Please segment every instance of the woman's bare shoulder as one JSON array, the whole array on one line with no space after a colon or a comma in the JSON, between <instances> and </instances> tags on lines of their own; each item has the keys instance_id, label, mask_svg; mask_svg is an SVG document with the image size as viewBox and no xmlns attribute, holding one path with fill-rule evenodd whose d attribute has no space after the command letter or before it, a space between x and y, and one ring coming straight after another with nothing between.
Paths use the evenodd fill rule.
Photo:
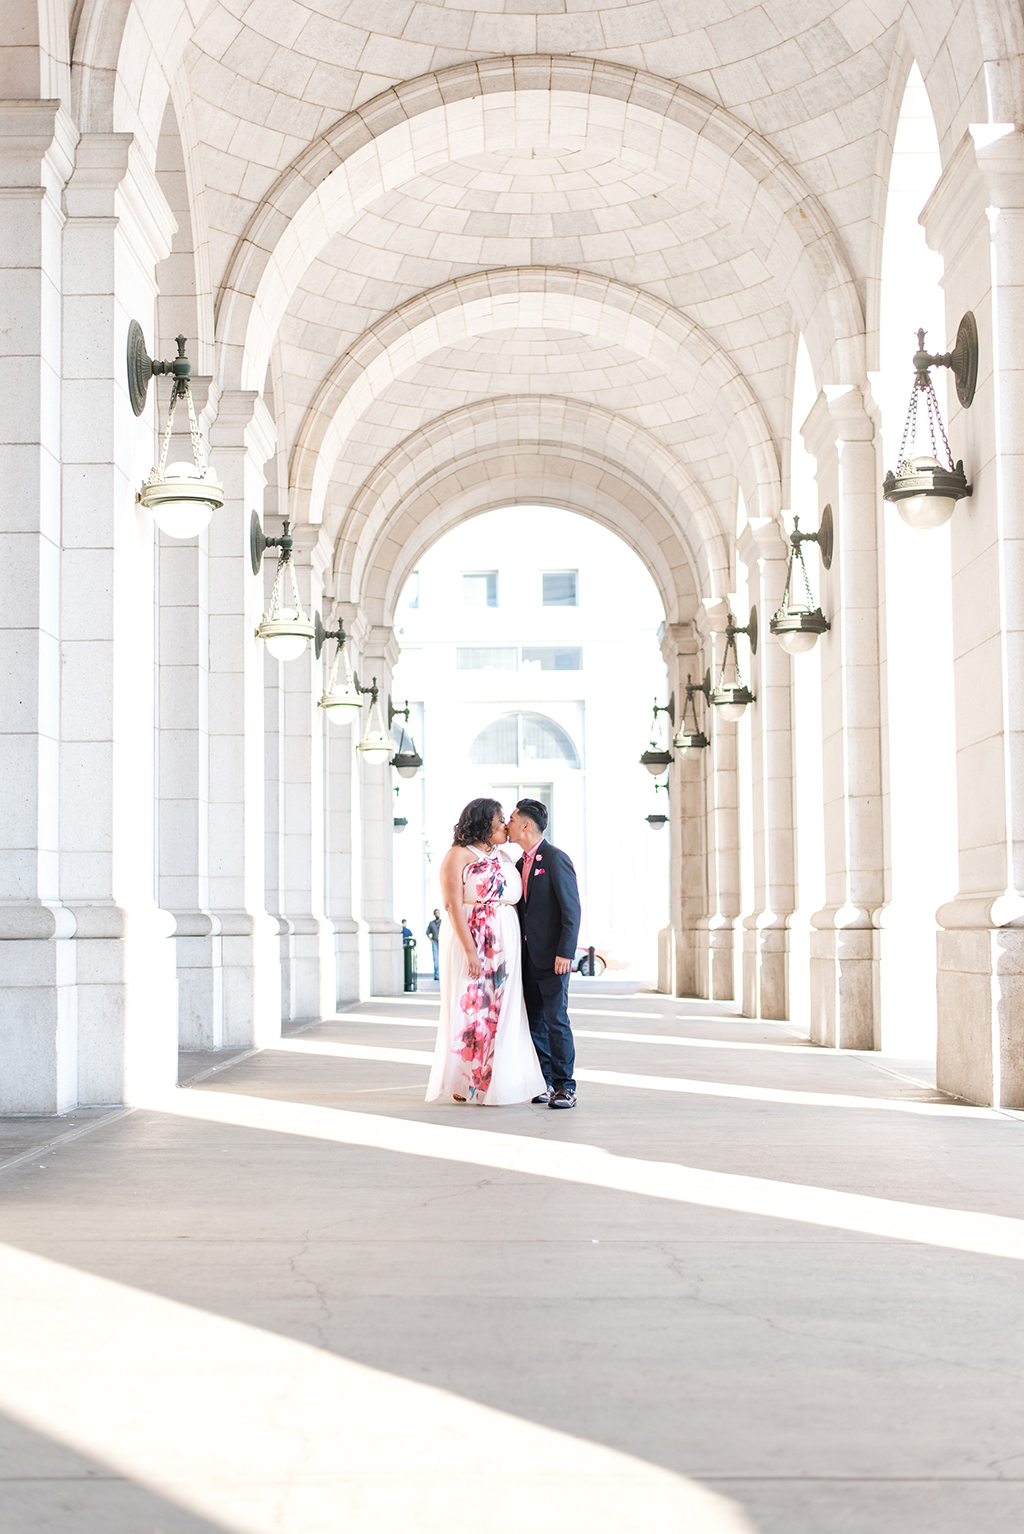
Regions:
<instances>
[{"instance_id":1,"label":"woman's bare shoulder","mask_svg":"<svg viewBox=\"0 0 1024 1534\"><path fill-rule=\"evenodd\" d=\"M468 847L457 844L453 844L444 857L442 867L446 866L458 868L464 868L478 859L479 854L474 852Z\"/></svg>"}]
</instances>

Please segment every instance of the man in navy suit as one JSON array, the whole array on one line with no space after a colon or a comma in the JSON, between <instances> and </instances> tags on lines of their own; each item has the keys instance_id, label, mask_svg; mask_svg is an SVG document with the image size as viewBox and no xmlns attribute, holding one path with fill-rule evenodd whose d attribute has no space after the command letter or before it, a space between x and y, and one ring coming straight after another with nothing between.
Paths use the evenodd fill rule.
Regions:
<instances>
[{"instance_id":1,"label":"man in navy suit","mask_svg":"<svg viewBox=\"0 0 1024 1534\"><path fill-rule=\"evenodd\" d=\"M523 933L523 984L530 1029L548 1089L533 1100L555 1109L572 1109L576 1104L574 1072L575 1048L567 1010L569 978L578 940L581 912L577 880L571 858L544 838L548 817L547 808L537 800L521 799L508 823L509 838L523 849L523 858L517 865L523 879L523 897L518 906Z\"/></svg>"}]
</instances>

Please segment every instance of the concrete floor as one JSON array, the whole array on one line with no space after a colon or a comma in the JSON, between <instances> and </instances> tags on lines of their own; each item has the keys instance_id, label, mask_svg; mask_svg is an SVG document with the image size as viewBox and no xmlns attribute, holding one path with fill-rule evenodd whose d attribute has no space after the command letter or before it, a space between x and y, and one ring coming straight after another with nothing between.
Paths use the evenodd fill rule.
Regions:
<instances>
[{"instance_id":1,"label":"concrete floor","mask_svg":"<svg viewBox=\"0 0 1024 1534\"><path fill-rule=\"evenodd\" d=\"M372 1002L232 1063L143 1110L1 1124L0 1371L0 1530L13 1534L554 1534L663 1534L1018 1534L1024 1523L1024 1132L1020 1117L958 1105L883 1060L810 1049L782 1026L738 1020L726 1008L589 982L575 988L581 1106L569 1115L530 1106L489 1110L422 1103L437 1002L431 993Z\"/></svg>"}]
</instances>

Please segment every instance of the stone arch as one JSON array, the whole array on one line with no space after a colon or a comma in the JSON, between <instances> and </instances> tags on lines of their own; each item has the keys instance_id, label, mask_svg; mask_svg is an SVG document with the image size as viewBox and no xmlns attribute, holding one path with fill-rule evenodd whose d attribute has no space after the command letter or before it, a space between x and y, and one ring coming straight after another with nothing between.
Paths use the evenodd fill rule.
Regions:
<instances>
[{"instance_id":1,"label":"stone arch","mask_svg":"<svg viewBox=\"0 0 1024 1534\"><path fill-rule=\"evenodd\" d=\"M71 90L73 111L83 132L135 131L150 155L155 152L167 97L193 32L220 0L83 0L73 8ZM167 90L153 88L161 77ZM182 101L175 102L182 119Z\"/></svg>"},{"instance_id":2,"label":"stone arch","mask_svg":"<svg viewBox=\"0 0 1024 1534\"><path fill-rule=\"evenodd\" d=\"M703 402L712 430L726 443L749 505L765 516L777 515L781 502L779 461L769 424L752 389L730 356L694 322L655 296L604 277L559 268L506 268L461 278L407 302L368 330L331 370L309 408L295 444L289 478L294 520L321 521L331 475L350 425L405 367L451 340L515 324L571 328L612 340L659 364L678 381L679 395ZM714 536L709 524L703 535Z\"/></svg>"},{"instance_id":3,"label":"stone arch","mask_svg":"<svg viewBox=\"0 0 1024 1534\"><path fill-rule=\"evenodd\" d=\"M578 143L588 140L644 166L663 165L681 185L691 185L735 227L742 227L791 304L823 381L859 382L864 371L862 306L841 239L820 203L797 173L768 142L735 117L691 89L621 65L573 57L496 58L458 66L396 86L349 114L293 162L266 196L235 247L218 299L217 321L225 386L260 387L275 335L300 275L334 232L360 208L410 176L452 158L451 139L458 133L460 156L509 146L520 132L533 145L549 140ZM528 96L543 94L550 104L544 114L529 110Z\"/></svg>"},{"instance_id":4,"label":"stone arch","mask_svg":"<svg viewBox=\"0 0 1024 1534\"><path fill-rule=\"evenodd\" d=\"M622 538L643 561L658 589L668 622L692 620L707 583L717 595L728 587L729 574L724 536L690 547L676 516L678 482L656 472L641 473L611 456L626 456L612 438L616 424L635 432L638 453L653 440L630 422L619 422L607 411L560 400L543 401L555 411L546 431L523 431L522 407L537 409L538 400L502 400L478 404L453 413L401 445L363 484L350 517L339 531L334 560L335 597L358 608L372 625L390 626L402 587L424 553L445 532L481 512L516 504L549 504L585 515ZM469 443L472 431L484 421L489 440ZM437 439L442 430L447 432L446 449L438 454ZM711 566L708 555L726 562Z\"/></svg>"}]
</instances>

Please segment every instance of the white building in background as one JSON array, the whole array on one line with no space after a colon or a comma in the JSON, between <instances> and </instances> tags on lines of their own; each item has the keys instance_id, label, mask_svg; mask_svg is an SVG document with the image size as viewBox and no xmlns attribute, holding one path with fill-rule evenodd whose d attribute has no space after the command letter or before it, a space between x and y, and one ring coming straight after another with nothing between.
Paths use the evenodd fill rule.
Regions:
<instances>
[{"instance_id":1,"label":"white building in background","mask_svg":"<svg viewBox=\"0 0 1024 1534\"><path fill-rule=\"evenodd\" d=\"M657 639L664 614L656 586L639 559L616 536L579 515L547 507L518 506L477 516L443 537L425 555L399 601L395 629L402 649L392 688L395 705L410 701L410 728L425 764L416 778L398 782L395 817L408 822L395 841L395 916L407 916L420 944L419 969L430 969L424 924L440 897L438 870L461 807L473 797L493 795L509 814L518 797L531 796L549 805L549 836L574 857L584 906L581 944L593 943L640 977L657 976L657 932L669 922L669 835L646 824L647 815L667 813L666 795L637 761L650 736L653 701L666 698L666 670Z\"/></svg>"}]
</instances>

